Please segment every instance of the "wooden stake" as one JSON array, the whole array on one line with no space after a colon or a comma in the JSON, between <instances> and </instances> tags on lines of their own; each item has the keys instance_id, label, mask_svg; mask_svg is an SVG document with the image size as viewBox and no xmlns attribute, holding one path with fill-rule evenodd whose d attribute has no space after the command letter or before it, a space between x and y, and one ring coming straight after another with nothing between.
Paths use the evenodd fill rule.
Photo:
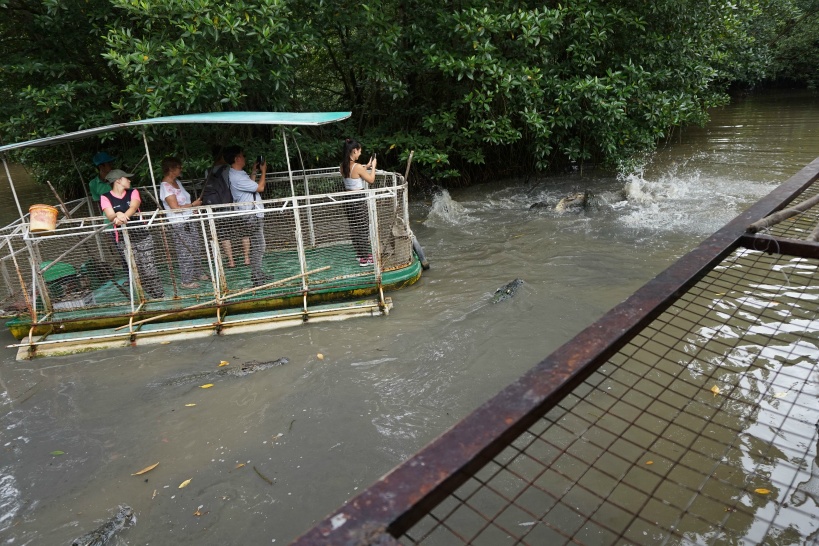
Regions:
<instances>
[{"instance_id":1,"label":"wooden stake","mask_svg":"<svg viewBox=\"0 0 819 546\"><path fill-rule=\"evenodd\" d=\"M404 180L408 182L408 175L410 170L412 159L414 154L414 150L412 150L408 158L407 166L405 171Z\"/></svg>"}]
</instances>

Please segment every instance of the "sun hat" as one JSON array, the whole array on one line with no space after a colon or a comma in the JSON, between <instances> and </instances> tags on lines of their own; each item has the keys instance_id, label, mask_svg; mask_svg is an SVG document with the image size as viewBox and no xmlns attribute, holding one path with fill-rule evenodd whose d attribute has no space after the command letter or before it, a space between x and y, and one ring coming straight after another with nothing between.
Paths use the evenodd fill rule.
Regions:
<instances>
[{"instance_id":1,"label":"sun hat","mask_svg":"<svg viewBox=\"0 0 819 546\"><path fill-rule=\"evenodd\" d=\"M132 173L126 173L125 171L118 169L112 169L105 177L106 181L113 184L117 180L123 177L130 178L135 175Z\"/></svg>"},{"instance_id":2,"label":"sun hat","mask_svg":"<svg viewBox=\"0 0 819 546\"><path fill-rule=\"evenodd\" d=\"M92 160L95 166L99 166L105 163L109 163L114 162L116 158L103 151L104 152L99 152L95 154Z\"/></svg>"}]
</instances>

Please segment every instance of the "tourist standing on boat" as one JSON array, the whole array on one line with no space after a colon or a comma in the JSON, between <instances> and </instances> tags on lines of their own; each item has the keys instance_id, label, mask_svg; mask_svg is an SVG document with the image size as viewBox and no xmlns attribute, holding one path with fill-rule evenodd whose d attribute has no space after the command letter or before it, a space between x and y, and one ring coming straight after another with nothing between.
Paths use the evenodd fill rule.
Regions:
<instances>
[{"instance_id":1,"label":"tourist standing on boat","mask_svg":"<svg viewBox=\"0 0 819 546\"><path fill-rule=\"evenodd\" d=\"M138 190L132 189L130 178L134 175L115 168L109 172L105 178L111 185L111 189L100 197L100 206L103 213L114 226L114 236L117 248L126 263L136 263L140 283L145 293L153 299L165 298L164 289L154 260L153 245L153 239L147 228L133 229L128 229L128 235L131 245L130 261L124 238L120 233L122 227L142 224L141 216L139 208L141 201Z\"/></svg>"},{"instance_id":2,"label":"tourist standing on boat","mask_svg":"<svg viewBox=\"0 0 819 546\"><path fill-rule=\"evenodd\" d=\"M209 276L203 272L201 260L202 254L202 234L198 223L190 221L193 214L193 208L202 204L201 199L191 200L191 196L179 180L182 170L182 161L175 157L166 157L161 163L163 177L160 187L160 199L167 213L168 219L174 233L173 242L182 279L182 288L189 289L199 288L198 280L209 280Z\"/></svg>"},{"instance_id":3,"label":"tourist standing on boat","mask_svg":"<svg viewBox=\"0 0 819 546\"><path fill-rule=\"evenodd\" d=\"M260 193L264 191L267 166L264 161L259 165L254 165L252 179L245 170L246 158L240 146L232 146L224 149L223 154L225 161L231 166L229 176L232 195L238 212L256 209L260 212L239 217L237 222L241 236L250 238L250 252L251 282L253 286L259 286L270 281L262 269L263 257L266 247L264 232L264 216ZM257 166L260 170L259 182L254 181Z\"/></svg>"},{"instance_id":4,"label":"tourist standing on boat","mask_svg":"<svg viewBox=\"0 0 819 546\"><path fill-rule=\"evenodd\" d=\"M89 181L89 188L91 197L93 202L99 204L101 195L108 192L112 187L107 183L106 176L113 168L114 157L103 151L95 154L92 160L98 171L98 175ZM96 210L92 212L96 215Z\"/></svg>"},{"instance_id":5,"label":"tourist standing on boat","mask_svg":"<svg viewBox=\"0 0 819 546\"><path fill-rule=\"evenodd\" d=\"M352 138L347 138L344 143L342 164L340 168L344 183L345 191L359 191L365 189L365 183L372 184L375 180L377 161L374 155L365 166L356 162L361 154L361 144ZM373 259L369 237L369 225L366 201L348 201L344 203L351 237L357 260L361 267L366 267L373 264ZM360 196L350 196L350 200Z\"/></svg>"},{"instance_id":6,"label":"tourist standing on boat","mask_svg":"<svg viewBox=\"0 0 819 546\"><path fill-rule=\"evenodd\" d=\"M216 232L221 244L224 255L228 262L228 268L235 268L235 262L233 255L231 233L229 220L222 218L217 218L215 221ZM229 168L224 159L222 146L218 144L211 149L213 161L212 166L205 171L204 178L207 184L212 173L220 174L218 170L222 167ZM245 265L250 265L250 238L244 237L242 241ZM205 196L207 188L203 188L203 194ZM232 194L230 199L227 203L232 202ZM222 204L219 200L216 204ZM208 202L208 205L213 204Z\"/></svg>"}]
</instances>

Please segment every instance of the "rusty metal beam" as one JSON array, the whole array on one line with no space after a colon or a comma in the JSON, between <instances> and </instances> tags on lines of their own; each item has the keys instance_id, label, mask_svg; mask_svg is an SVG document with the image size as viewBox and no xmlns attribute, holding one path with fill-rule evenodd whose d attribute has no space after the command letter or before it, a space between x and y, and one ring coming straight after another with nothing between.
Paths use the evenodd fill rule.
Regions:
<instances>
[{"instance_id":1,"label":"rusty metal beam","mask_svg":"<svg viewBox=\"0 0 819 546\"><path fill-rule=\"evenodd\" d=\"M745 231L749 224L787 205L819 177L818 158L641 288L630 297L543 360L532 369L403 463L296 540L295 545L351 545L373 544L366 541L367 529L385 529L396 538L400 536L561 400L717 264L746 240Z\"/></svg>"},{"instance_id":2,"label":"rusty metal beam","mask_svg":"<svg viewBox=\"0 0 819 546\"><path fill-rule=\"evenodd\" d=\"M744 234L739 241L740 246L748 249L762 251L771 254L779 254L790 255L808 258L819 258L819 243L815 242L756 234Z\"/></svg>"}]
</instances>

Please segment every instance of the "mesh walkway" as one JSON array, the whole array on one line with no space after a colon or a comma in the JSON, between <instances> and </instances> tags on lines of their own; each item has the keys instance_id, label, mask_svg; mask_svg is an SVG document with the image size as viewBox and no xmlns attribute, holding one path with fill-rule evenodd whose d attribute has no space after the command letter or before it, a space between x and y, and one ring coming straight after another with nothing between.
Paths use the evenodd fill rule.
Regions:
<instances>
[{"instance_id":1,"label":"mesh walkway","mask_svg":"<svg viewBox=\"0 0 819 546\"><path fill-rule=\"evenodd\" d=\"M767 538L795 544L816 536L819 523L812 521L819 498L819 463L816 459L819 381L816 371L819 348L818 285L812 285L819 261L776 257L740 249L708 275L493 460L401 538L405 544L601 544L764 543Z\"/></svg>"}]
</instances>

